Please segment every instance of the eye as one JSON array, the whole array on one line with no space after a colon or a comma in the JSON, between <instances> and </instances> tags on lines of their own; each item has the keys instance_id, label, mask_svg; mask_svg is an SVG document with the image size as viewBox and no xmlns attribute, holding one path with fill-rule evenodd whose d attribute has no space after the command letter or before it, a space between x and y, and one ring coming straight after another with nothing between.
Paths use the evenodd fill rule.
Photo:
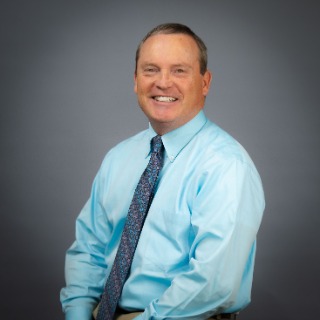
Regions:
<instances>
[{"instance_id":1,"label":"eye","mask_svg":"<svg viewBox=\"0 0 320 320\"><path fill-rule=\"evenodd\" d=\"M174 68L172 72L174 72L172 73L178 76L183 76L187 74L187 69L183 67L177 67L175 68Z\"/></svg>"},{"instance_id":2,"label":"eye","mask_svg":"<svg viewBox=\"0 0 320 320\"><path fill-rule=\"evenodd\" d=\"M150 74L157 72L157 68L155 67L149 66L144 68L144 72Z\"/></svg>"}]
</instances>

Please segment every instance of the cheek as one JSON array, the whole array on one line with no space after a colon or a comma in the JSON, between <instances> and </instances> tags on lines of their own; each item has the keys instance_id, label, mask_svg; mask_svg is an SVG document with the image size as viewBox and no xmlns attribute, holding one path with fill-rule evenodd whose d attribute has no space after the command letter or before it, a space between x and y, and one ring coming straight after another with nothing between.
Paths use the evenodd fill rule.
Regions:
<instances>
[{"instance_id":1,"label":"cheek","mask_svg":"<svg viewBox=\"0 0 320 320\"><path fill-rule=\"evenodd\" d=\"M138 81L136 82L135 83L135 91L136 93L141 95L142 94L147 94L150 89L150 85L147 83L139 81Z\"/></svg>"}]
</instances>

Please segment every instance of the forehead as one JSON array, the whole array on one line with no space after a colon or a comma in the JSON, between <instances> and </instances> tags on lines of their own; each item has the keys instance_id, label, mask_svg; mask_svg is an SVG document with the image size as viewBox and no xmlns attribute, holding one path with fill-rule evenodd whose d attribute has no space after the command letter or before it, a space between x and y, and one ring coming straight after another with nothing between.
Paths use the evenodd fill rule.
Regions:
<instances>
[{"instance_id":1,"label":"forehead","mask_svg":"<svg viewBox=\"0 0 320 320\"><path fill-rule=\"evenodd\" d=\"M188 62L194 62L198 61L199 57L199 50L197 44L194 39L190 36L185 34L158 34L150 37L143 43L140 49L139 60L143 61L151 59L157 59L164 60L170 59L183 60L188 60Z\"/></svg>"}]
</instances>

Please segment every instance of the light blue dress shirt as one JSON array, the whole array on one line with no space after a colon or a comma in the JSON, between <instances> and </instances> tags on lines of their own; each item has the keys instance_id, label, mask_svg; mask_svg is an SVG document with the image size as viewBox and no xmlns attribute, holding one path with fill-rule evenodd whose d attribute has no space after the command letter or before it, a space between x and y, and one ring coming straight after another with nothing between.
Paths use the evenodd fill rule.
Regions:
<instances>
[{"instance_id":1,"label":"light blue dress shirt","mask_svg":"<svg viewBox=\"0 0 320 320\"><path fill-rule=\"evenodd\" d=\"M209 315L239 311L246 307L250 300L256 245L256 237L265 205L261 180L252 161L242 146L223 130L206 118L201 110L198 115L185 125L162 136L165 152L165 163L160 175L156 193L145 222L132 265L130 275L124 286L119 305L128 311L145 310L137 319L206 319ZM149 160L150 154L150 141L156 134L150 125L148 129L120 143L107 154L94 181L90 198L81 212L76 223L76 240L66 254L66 287L61 290L61 301L67 320L90 320L92 311L98 303L115 256L131 200L137 183Z\"/></svg>"}]
</instances>

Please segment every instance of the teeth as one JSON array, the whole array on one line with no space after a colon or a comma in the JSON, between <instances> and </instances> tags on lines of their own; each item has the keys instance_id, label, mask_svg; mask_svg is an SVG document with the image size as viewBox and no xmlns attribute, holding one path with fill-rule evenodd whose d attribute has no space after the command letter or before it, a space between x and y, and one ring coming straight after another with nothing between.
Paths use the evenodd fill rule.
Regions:
<instances>
[{"instance_id":1,"label":"teeth","mask_svg":"<svg viewBox=\"0 0 320 320\"><path fill-rule=\"evenodd\" d=\"M158 96L154 97L154 99L160 102L172 102L177 100L176 98L164 96Z\"/></svg>"}]
</instances>

